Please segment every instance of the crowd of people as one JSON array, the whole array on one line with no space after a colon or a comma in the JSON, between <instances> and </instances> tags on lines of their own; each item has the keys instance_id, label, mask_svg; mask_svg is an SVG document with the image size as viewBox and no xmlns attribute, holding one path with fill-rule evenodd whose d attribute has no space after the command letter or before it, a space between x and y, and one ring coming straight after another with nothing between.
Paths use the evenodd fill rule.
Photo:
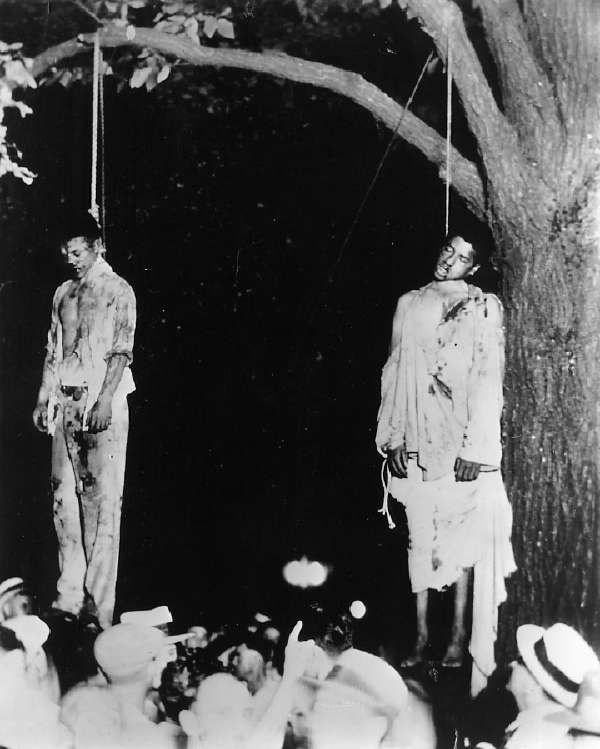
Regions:
<instances>
[{"instance_id":1,"label":"crowd of people","mask_svg":"<svg viewBox=\"0 0 600 749\"><path fill-rule=\"evenodd\" d=\"M298 620L287 636L270 616L258 612L246 621L216 625L208 619L179 634L168 607L122 613L119 623L103 629L87 618L36 614L34 600L18 577L0 584L0 746L9 749L186 749L369 749L379 747L426 749L449 746L518 749L578 749L600 746L600 659L574 628L558 623L546 629L533 625L522 625L515 634L519 657L482 691L455 720L451 732L439 731L438 706L410 669L400 672L382 657L353 646L354 620L348 608L312 602L297 612Z\"/></svg>"}]
</instances>

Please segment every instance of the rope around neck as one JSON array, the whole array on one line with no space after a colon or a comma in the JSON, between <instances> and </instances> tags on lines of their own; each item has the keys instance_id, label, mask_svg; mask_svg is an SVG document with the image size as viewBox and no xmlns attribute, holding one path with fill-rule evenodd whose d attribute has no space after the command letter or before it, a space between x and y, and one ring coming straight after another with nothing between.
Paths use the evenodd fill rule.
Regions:
<instances>
[{"instance_id":1,"label":"rope around neck","mask_svg":"<svg viewBox=\"0 0 600 749\"><path fill-rule=\"evenodd\" d=\"M446 96L446 158L445 181L445 235L447 238L449 231L450 200L451 170L451 140L452 118L452 48L450 34L448 29L447 35L447 39Z\"/></svg>"}]
</instances>

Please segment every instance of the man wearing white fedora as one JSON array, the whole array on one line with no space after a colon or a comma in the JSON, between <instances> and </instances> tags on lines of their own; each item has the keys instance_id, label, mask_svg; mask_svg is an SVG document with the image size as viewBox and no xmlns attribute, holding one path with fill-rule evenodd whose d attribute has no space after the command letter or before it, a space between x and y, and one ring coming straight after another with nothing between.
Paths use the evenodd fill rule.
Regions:
<instances>
[{"instance_id":1,"label":"man wearing white fedora","mask_svg":"<svg viewBox=\"0 0 600 749\"><path fill-rule=\"evenodd\" d=\"M558 705L568 708L574 708L577 701L578 691L587 673L594 670L600 670L600 662L592 649L574 629L563 623L557 623L546 629L537 625L527 624L518 628L516 638L520 659L511 664L512 670L507 687L515 698L519 711L517 718L507 729L506 749L552 749L570 746L569 726L550 717L557 712Z\"/></svg>"}]
</instances>

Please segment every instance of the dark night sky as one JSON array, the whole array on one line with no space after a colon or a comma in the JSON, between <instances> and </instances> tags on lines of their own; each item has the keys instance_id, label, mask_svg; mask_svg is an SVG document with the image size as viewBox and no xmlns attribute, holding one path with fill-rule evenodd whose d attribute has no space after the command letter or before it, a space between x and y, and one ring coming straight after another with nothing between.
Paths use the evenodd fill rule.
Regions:
<instances>
[{"instance_id":1,"label":"dark night sky","mask_svg":"<svg viewBox=\"0 0 600 749\"><path fill-rule=\"evenodd\" d=\"M356 229L327 284L347 231L390 136L368 113L327 92L236 72L191 70L178 82L167 82L152 93L126 90L117 94L109 81L106 93L106 163L109 263L135 287L139 314L134 366L137 391L130 399L131 425L125 490L118 606L127 608L168 603L183 621L202 608L235 609L239 604L284 609L292 595L279 580L282 562L305 553L334 565L329 587L337 595L362 598L382 617L405 605L406 569L402 530L392 535L377 510L380 501L379 460L373 444L381 367L385 360L393 309L399 293L427 281L431 260L443 233L443 189L432 167L414 150L398 142L388 159ZM20 129L25 159L40 176L31 188L4 183L1 313L2 320L1 413L2 524L1 575L25 574L47 597L56 579L55 548L48 495L49 443L30 426L53 290L63 276L54 235L62 209L86 203L88 179L90 88L77 84L67 91L56 85L35 95L35 116ZM403 87L413 85L422 48L406 51L406 60L375 49L364 64L392 79L401 69ZM414 104L437 117L444 80L439 76ZM464 215L456 203L455 226L461 228Z\"/></svg>"}]
</instances>

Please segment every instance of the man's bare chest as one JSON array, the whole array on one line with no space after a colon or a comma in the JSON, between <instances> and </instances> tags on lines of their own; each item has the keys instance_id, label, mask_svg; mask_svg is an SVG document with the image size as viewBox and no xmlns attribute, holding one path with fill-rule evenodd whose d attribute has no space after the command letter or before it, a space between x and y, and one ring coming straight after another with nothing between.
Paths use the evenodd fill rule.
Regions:
<instances>
[{"instance_id":1,"label":"man's bare chest","mask_svg":"<svg viewBox=\"0 0 600 749\"><path fill-rule=\"evenodd\" d=\"M96 293L86 285L72 282L59 303L59 316L63 329L78 329L84 323L88 326L103 317L106 313L107 304L103 296Z\"/></svg>"}]
</instances>

